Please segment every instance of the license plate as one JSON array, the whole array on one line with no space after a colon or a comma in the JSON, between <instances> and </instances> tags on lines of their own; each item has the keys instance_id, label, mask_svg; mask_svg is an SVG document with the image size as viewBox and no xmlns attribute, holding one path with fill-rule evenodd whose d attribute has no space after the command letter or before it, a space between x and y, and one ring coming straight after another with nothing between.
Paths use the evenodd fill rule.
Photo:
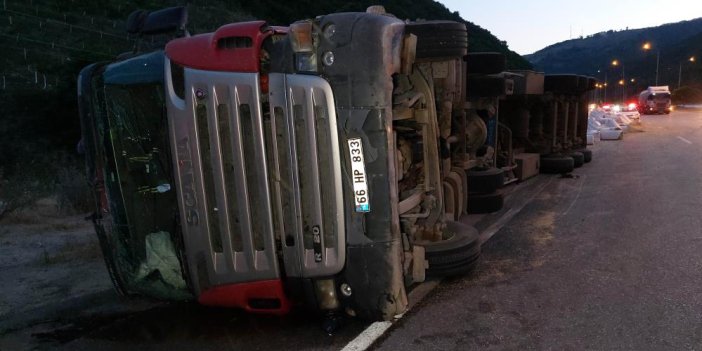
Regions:
<instances>
[{"instance_id":1,"label":"license plate","mask_svg":"<svg viewBox=\"0 0 702 351\"><path fill-rule=\"evenodd\" d=\"M364 157L362 145L362 140L359 138L348 139L349 150L351 162L351 167L355 207L355 212L370 212L370 207Z\"/></svg>"}]
</instances>

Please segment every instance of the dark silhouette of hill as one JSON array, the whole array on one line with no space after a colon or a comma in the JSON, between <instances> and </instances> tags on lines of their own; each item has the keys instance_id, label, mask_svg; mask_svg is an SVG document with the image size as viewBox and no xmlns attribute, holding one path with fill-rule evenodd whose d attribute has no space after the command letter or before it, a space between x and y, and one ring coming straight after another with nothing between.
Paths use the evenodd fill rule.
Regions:
<instances>
[{"instance_id":1,"label":"dark silhouette of hill","mask_svg":"<svg viewBox=\"0 0 702 351\"><path fill-rule=\"evenodd\" d=\"M633 92L655 84L656 58L658 53L659 63L658 85L671 85L671 89L678 88L679 77L681 85L701 86L702 76L702 18L639 29L601 32L587 37L570 40L551 45L525 57L538 69L550 73L578 73L594 76L603 81L606 74L609 85L617 84L623 73L629 88ZM651 49L645 51L642 47L645 42L651 43ZM621 64L615 67L610 64L615 58ZM689 57L695 57L696 62L690 62Z\"/></svg>"}]
</instances>

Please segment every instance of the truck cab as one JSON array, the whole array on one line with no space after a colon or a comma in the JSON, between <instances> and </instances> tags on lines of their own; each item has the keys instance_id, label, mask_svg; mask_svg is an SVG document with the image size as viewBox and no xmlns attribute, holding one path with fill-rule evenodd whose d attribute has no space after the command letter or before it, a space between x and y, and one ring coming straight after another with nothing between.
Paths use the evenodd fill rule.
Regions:
<instances>
[{"instance_id":1,"label":"truck cab","mask_svg":"<svg viewBox=\"0 0 702 351\"><path fill-rule=\"evenodd\" d=\"M654 113L659 114L663 113L668 114L672 111L671 98L671 94L668 86L651 86L640 93L638 106L640 114L649 114Z\"/></svg>"}]
</instances>

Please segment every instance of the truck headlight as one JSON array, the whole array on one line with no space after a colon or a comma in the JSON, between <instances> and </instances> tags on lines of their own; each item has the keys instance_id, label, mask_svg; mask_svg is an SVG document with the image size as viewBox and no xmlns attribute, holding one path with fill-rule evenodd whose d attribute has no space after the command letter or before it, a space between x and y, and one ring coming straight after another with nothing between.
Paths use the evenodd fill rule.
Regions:
<instances>
[{"instance_id":1,"label":"truck headlight","mask_svg":"<svg viewBox=\"0 0 702 351\"><path fill-rule=\"evenodd\" d=\"M317 72L317 60L314 46L313 29L313 24L308 21L299 21L290 25L290 37L292 49L295 54L295 67L297 71L308 72Z\"/></svg>"},{"instance_id":2,"label":"truck headlight","mask_svg":"<svg viewBox=\"0 0 702 351\"><path fill-rule=\"evenodd\" d=\"M309 52L314 52L314 45L312 37L312 23L308 21L300 21L292 24L289 26L290 34L289 38L290 38L292 46L292 50L296 53Z\"/></svg>"}]
</instances>

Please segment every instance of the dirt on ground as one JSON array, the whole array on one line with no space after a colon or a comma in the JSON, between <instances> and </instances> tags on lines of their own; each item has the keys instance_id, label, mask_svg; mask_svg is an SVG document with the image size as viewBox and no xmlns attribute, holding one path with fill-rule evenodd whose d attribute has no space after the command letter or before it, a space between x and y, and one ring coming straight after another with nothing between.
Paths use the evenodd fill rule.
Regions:
<instances>
[{"instance_id":1,"label":"dirt on ground","mask_svg":"<svg viewBox=\"0 0 702 351\"><path fill-rule=\"evenodd\" d=\"M0 222L0 280L2 284L0 296L0 320L48 305L59 304L63 301L83 295L113 289L103 262L101 251L91 222L84 218L89 214L61 215L56 200L48 198L40 200L32 207L9 215Z\"/></svg>"}]
</instances>

